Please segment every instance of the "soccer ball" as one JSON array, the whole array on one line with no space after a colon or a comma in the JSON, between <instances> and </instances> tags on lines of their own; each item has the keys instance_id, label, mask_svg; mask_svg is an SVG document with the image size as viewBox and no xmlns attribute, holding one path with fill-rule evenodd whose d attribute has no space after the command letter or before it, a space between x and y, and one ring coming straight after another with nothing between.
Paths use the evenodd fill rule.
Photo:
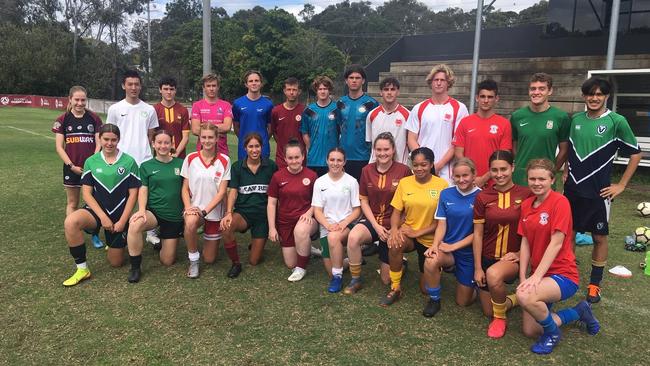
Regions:
<instances>
[{"instance_id":1,"label":"soccer ball","mask_svg":"<svg viewBox=\"0 0 650 366\"><path fill-rule=\"evenodd\" d=\"M646 244L650 243L650 228L646 227L637 227L635 231L635 239L637 243Z\"/></svg>"},{"instance_id":2,"label":"soccer ball","mask_svg":"<svg viewBox=\"0 0 650 366\"><path fill-rule=\"evenodd\" d=\"M642 202L637 205L637 211L640 216L645 217L650 217L650 202Z\"/></svg>"}]
</instances>

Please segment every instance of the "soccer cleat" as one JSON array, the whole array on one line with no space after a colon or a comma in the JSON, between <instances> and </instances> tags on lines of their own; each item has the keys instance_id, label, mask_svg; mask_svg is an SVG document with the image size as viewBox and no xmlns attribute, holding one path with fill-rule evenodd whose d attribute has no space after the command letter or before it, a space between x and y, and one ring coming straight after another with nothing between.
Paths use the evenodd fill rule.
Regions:
<instances>
[{"instance_id":1,"label":"soccer cleat","mask_svg":"<svg viewBox=\"0 0 650 366\"><path fill-rule=\"evenodd\" d=\"M310 256L313 258L318 258L322 257L322 251L319 249L315 247L311 246L310 249Z\"/></svg>"},{"instance_id":2,"label":"soccer cleat","mask_svg":"<svg viewBox=\"0 0 650 366\"><path fill-rule=\"evenodd\" d=\"M542 334L536 343L531 346L531 352L538 354L550 354L553 350L554 347L558 345L561 338L561 334L559 328L555 333L547 334L546 333Z\"/></svg>"},{"instance_id":3,"label":"soccer cleat","mask_svg":"<svg viewBox=\"0 0 650 366\"><path fill-rule=\"evenodd\" d=\"M332 276L328 288L328 292L331 293L337 293L341 291L342 285L342 276Z\"/></svg>"},{"instance_id":4,"label":"soccer cleat","mask_svg":"<svg viewBox=\"0 0 650 366\"><path fill-rule=\"evenodd\" d=\"M592 304L597 303L601 300L601 290L599 286L593 284L589 284L588 286L588 290L586 298L586 301Z\"/></svg>"},{"instance_id":5,"label":"soccer cleat","mask_svg":"<svg viewBox=\"0 0 650 366\"><path fill-rule=\"evenodd\" d=\"M380 306L387 307L393 304L400 299L403 295L401 290L395 290L391 289L380 301Z\"/></svg>"},{"instance_id":6,"label":"soccer cleat","mask_svg":"<svg viewBox=\"0 0 650 366\"><path fill-rule=\"evenodd\" d=\"M156 230L149 230L151 231L147 231L146 238L146 242L151 244L154 250L155 250L159 251L162 247L161 240L157 235L157 234Z\"/></svg>"},{"instance_id":7,"label":"soccer cleat","mask_svg":"<svg viewBox=\"0 0 650 366\"><path fill-rule=\"evenodd\" d=\"M233 264L227 274L227 277L233 279L238 277L242 271L242 265L239 263L235 263L237 264Z\"/></svg>"},{"instance_id":8,"label":"soccer cleat","mask_svg":"<svg viewBox=\"0 0 650 366\"><path fill-rule=\"evenodd\" d=\"M136 283L140 281L141 273L141 269L139 268L131 268L128 275L128 282L131 283Z\"/></svg>"},{"instance_id":9,"label":"soccer cleat","mask_svg":"<svg viewBox=\"0 0 650 366\"><path fill-rule=\"evenodd\" d=\"M578 312L579 316L579 321L583 322L586 326L587 332L591 335L596 335L600 329L600 325L597 319L593 315L591 307L587 301L581 301L573 308Z\"/></svg>"},{"instance_id":10,"label":"soccer cleat","mask_svg":"<svg viewBox=\"0 0 650 366\"><path fill-rule=\"evenodd\" d=\"M429 298L422 312L423 316L428 317L434 317L441 308L441 305L440 300L434 300L430 298Z\"/></svg>"},{"instance_id":11,"label":"soccer cleat","mask_svg":"<svg viewBox=\"0 0 650 366\"><path fill-rule=\"evenodd\" d=\"M74 286L85 280L90 278L91 277L91 273L88 268L83 269L81 268L77 268L77 269L73 275L69 278L63 282L63 285L67 287Z\"/></svg>"},{"instance_id":12,"label":"soccer cleat","mask_svg":"<svg viewBox=\"0 0 650 366\"><path fill-rule=\"evenodd\" d=\"M199 277L199 261L197 260L195 261L190 261L190 264L188 268L187 275L188 278L195 279Z\"/></svg>"},{"instance_id":13,"label":"soccer cleat","mask_svg":"<svg viewBox=\"0 0 650 366\"><path fill-rule=\"evenodd\" d=\"M487 334L489 338L497 339L503 337L505 334L507 326L507 322L506 319L497 318L493 318L493 319L489 325Z\"/></svg>"},{"instance_id":14,"label":"soccer cleat","mask_svg":"<svg viewBox=\"0 0 650 366\"><path fill-rule=\"evenodd\" d=\"M100 239L98 234L93 234L91 238L92 242L94 248L99 249L101 249L103 246L104 248L104 243Z\"/></svg>"},{"instance_id":15,"label":"soccer cleat","mask_svg":"<svg viewBox=\"0 0 650 366\"><path fill-rule=\"evenodd\" d=\"M296 282L302 280L306 274L306 270L298 267L295 267L292 272L292 274L288 277L288 281L292 282Z\"/></svg>"},{"instance_id":16,"label":"soccer cleat","mask_svg":"<svg viewBox=\"0 0 650 366\"><path fill-rule=\"evenodd\" d=\"M356 293L362 289L363 287L362 283L361 278L353 278L349 284L344 290L344 294L346 294L351 295Z\"/></svg>"}]
</instances>

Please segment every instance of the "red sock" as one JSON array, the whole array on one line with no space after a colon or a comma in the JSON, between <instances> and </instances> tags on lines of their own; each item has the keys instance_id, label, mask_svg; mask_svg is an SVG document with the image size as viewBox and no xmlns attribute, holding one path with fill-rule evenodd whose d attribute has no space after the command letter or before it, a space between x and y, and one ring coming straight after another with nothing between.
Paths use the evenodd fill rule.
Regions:
<instances>
[{"instance_id":1,"label":"red sock","mask_svg":"<svg viewBox=\"0 0 650 366\"><path fill-rule=\"evenodd\" d=\"M297 264L296 266L305 270L309 262L309 256L303 256L299 254L297 256Z\"/></svg>"},{"instance_id":2,"label":"red sock","mask_svg":"<svg viewBox=\"0 0 650 366\"><path fill-rule=\"evenodd\" d=\"M231 241L233 242L225 243L224 247L228 256L231 260L233 264L240 264L240 261L237 249L237 245L236 241Z\"/></svg>"}]
</instances>

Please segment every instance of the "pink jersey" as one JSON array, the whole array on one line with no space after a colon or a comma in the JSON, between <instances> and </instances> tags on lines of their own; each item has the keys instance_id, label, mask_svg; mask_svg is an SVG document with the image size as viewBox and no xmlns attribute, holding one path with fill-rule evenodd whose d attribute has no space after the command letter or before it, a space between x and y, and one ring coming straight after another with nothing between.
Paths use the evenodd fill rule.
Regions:
<instances>
[{"instance_id":1,"label":"pink jersey","mask_svg":"<svg viewBox=\"0 0 650 366\"><path fill-rule=\"evenodd\" d=\"M436 163L442 158L452 146L452 138L459 121L468 115L468 111L465 105L455 99L450 97L444 104L435 104L430 98L414 106L405 125L406 129L418 135L417 141L421 147L429 147L434 153ZM446 164L439 172L440 177L451 183L452 179L450 164Z\"/></svg>"},{"instance_id":2,"label":"pink jersey","mask_svg":"<svg viewBox=\"0 0 650 366\"><path fill-rule=\"evenodd\" d=\"M456 130L453 142L454 146L464 148L464 156L471 159L475 163L476 167L477 175L481 176L489 171L489 165L488 161L491 154L497 150L512 150L512 135L510 122L502 116L495 114L486 119L481 118L477 114L473 114L461 120L459 125Z\"/></svg>"},{"instance_id":3,"label":"pink jersey","mask_svg":"<svg viewBox=\"0 0 650 366\"><path fill-rule=\"evenodd\" d=\"M191 120L197 120L201 123L208 123L216 125L222 124L225 118L232 118L233 117L231 104L226 101L219 99L214 103L210 103L204 99L199 100L192 105L191 116ZM226 134L220 134L218 145L219 152L228 155L229 153ZM197 151L201 149L200 142L197 141Z\"/></svg>"},{"instance_id":4,"label":"pink jersey","mask_svg":"<svg viewBox=\"0 0 650 366\"><path fill-rule=\"evenodd\" d=\"M229 157L227 155L220 153L213 159L212 164L203 160L199 151L188 154L183 163L180 175L189 180L189 187L192 205L204 209L214 198L217 195L219 186L222 181L229 181L231 177L231 166ZM212 221L219 221L223 216L224 206L222 201L210 212L209 212L205 219Z\"/></svg>"}]
</instances>

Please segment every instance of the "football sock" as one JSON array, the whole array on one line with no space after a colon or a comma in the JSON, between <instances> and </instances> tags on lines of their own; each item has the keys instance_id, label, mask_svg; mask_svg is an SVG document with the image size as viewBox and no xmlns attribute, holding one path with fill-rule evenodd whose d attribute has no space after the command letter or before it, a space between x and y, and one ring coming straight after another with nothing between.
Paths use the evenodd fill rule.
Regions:
<instances>
[{"instance_id":1,"label":"football sock","mask_svg":"<svg viewBox=\"0 0 650 366\"><path fill-rule=\"evenodd\" d=\"M198 261L200 258L200 252L196 251L198 252L188 252L188 258L191 262Z\"/></svg>"},{"instance_id":2,"label":"football sock","mask_svg":"<svg viewBox=\"0 0 650 366\"><path fill-rule=\"evenodd\" d=\"M349 268L351 275L352 278L359 278L361 274L361 264L354 264L350 263L349 266Z\"/></svg>"},{"instance_id":3,"label":"football sock","mask_svg":"<svg viewBox=\"0 0 650 366\"><path fill-rule=\"evenodd\" d=\"M557 332L558 328L554 320L553 319L552 314L549 310L547 317L543 320L538 322L543 328L544 334L552 334Z\"/></svg>"},{"instance_id":4,"label":"football sock","mask_svg":"<svg viewBox=\"0 0 650 366\"><path fill-rule=\"evenodd\" d=\"M237 245L236 241L232 241L232 242L227 243L226 242L224 246L228 256L234 265L235 264L240 264L240 261L239 256L237 250Z\"/></svg>"},{"instance_id":5,"label":"football sock","mask_svg":"<svg viewBox=\"0 0 650 366\"><path fill-rule=\"evenodd\" d=\"M134 269L140 268L142 261L142 255L139 255L135 256L129 256L131 265L131 268Z\"/></svg>"},{"instance_id":6,"label":"football sock","mask_svg":"<svg viewBox=\"0 0 650 366\"><path fill-rule=\"evenodd\" d=\"M336 277L342 277L343 273L343 267L333 267L332 270L332 275Z\"/></svg>"},{"instance_id":7,"label":"football sock","mask_svg":"<svg viewBox=\"0 0 650 366\"><path fill-rule=\"evenodd\" d=\"M390 278L391 282L391 289L394 290L400 288L401 281L402 275L402 271L400 270L399 272L395 272L391 270L389 273Z\"/></svg>"},{"instance_id":8,"label":"football sock","mask_svg":"<svg viewBox=\"0 0 650 366\"><path fill-rule=\"evenodd\" d=\"M575 308L567 308L559 311L556 314L560 317L562 324L569 324L578 320L579 319L579 315Z\"/></svg>"},{"instance_id":9,"label":"football sock","mask_svg":"<svg viewBox=\"0 0 650 366\"><path fill-rule=\"evenodd\" d=\"M496 318L502 319L506 319L507 302L505 301L502 303L498 303L491 299L493 311L493 317Z\"/></svg>"},{"instance_id":10,"label":"football sock","mask_svg":"<svg viewBox=\"0 0 650 366\"><path fill-rule=\"evenodd\" d=\"M441 288L442 287L438 286L433 288L427 287L426 286L426 291L429 297L433 300L440 300L440 294Z\"/></svg>"},{"instance_id":11,"label":"football sock","mask_svg":"<svg viewBox=\"0 0 650 366\"><path fill-rule=\"evenodd\" d=\"M604 268L606 264L605 260L601 262L592 260L592 268L590 278L590 284L596 285L599 286L601 281L602 281L603 277Z\"/></svg>"},{"instance_id":12,"label":"football sock","mask_svg":"<svg viewBox=\"0 0 650 366\"><path fill-rule=\"evenodd\" d=\"M516 294L511 294L506 296L506 298L510 300L512 304L511 308L518 306L518 302L516 296Z\"/></svg>"},{"instance_id":13,"label":"football sock","mask_svg":"<svg viewBox=\"0 0 650 366\"><path fill-rule=\"evenodd\" d=\"M83 244L77 246L71 247L69 247L69 251L72 257L74 258L75 264L77 264L77 268L79 268L83 269L87 268L86 263L86 248L85 243L81 243Z\"/></svg>"},{"instance_id":14,"label":"football sock","mask_svg":"<svg viewBox=\"0 0 650 366\"><path fill-rule=\"evenodd\" d=\"M301 269L306 269L307 266L309 261L310 256L303 256L299 254L297 256L297 263L296 267L303 268Z\"/></svg>"}]
</instances>

